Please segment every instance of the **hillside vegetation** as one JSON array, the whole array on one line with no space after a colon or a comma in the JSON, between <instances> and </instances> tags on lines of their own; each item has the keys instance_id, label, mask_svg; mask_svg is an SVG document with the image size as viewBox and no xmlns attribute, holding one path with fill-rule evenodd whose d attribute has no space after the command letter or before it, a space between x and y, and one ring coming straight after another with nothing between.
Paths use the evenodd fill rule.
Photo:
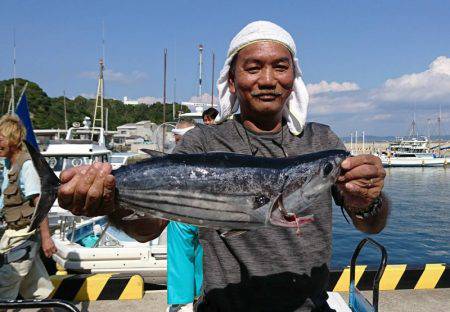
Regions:
<instances>
[{"instance_id":1,"label":"hillside vegetation","mask_svg":"<svg viewBox=\"0 0 450 312\"><path fill-rule=\"evenodd\" d=\"M54 98L48 96L45 91L37 84L28 80L28 86L25 93L27 97L32 121L35 129L65 128L64 121L64 111L63 96ZM158 102L152 105L141 104L137 105L124 105L122 101L113 99L104 99L104 108L108 108L108 129L115 130L117 126L127 123L132 123L144 120L149 120L158 124L162 123L163 119L163 104ZM93 118L95 103L95 99L88 99L78 95L75 99L66 99L68 125L71 126L73 122L81 122L85 116ZM11 86L13 79L0 81L0 88L1 114L6 113L11 93ZM17 102L21 91L27 80L19 78L16 79L15 97ZM173 121L172 116L172 104L166 104L166 121ZM175 103L177 111L189 112L188 107Z\"/></svg>"}]
</instances>

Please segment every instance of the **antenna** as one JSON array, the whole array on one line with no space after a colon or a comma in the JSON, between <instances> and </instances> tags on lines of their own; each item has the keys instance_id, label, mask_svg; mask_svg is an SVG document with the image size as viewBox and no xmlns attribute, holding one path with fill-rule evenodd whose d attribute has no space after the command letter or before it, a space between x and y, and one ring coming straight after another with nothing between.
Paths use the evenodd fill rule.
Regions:
<instances>
[{"instance_id":1,"label":"antenna","mask_svg":"<svg viewBox=\"0 0 450 312\"><path fill-rule=\"evenodd\" d=\"M14 88L16 85L16 45L15 32L15 28L13 28L13 72Z\"/></svg>"},{"instance_id":2,"label":"antenna","mask_svg":"<svg viewBox=\"0 0 450 312\"><path fill-rule=\"evenodd\" d=\"M202 59L203 49L203 45L201 44L198 45L199 55L199 92L198 94L200 98L202 94L202 64L203 60Z\"/></svg>"},{"instance_id":3,"label":"antenna","mask_svg":"<svg viewBox=\"0 0 450 312\"><path fill-rule=\"evenodd\" d=\"M105 59L105 33L104 20L102 20L102 57L104 64L106 60Z\"/></svg>"},{"instance_id":4,"label":"antenna","mask_svg":"<svg viewBox=\"0 0 450 312\"><path fill-rule=\"evenodd\" d=\"M176 102L176 77L174 78L173 91L173 103L172 108L173 108L172 112L173 116L173 120L175 120L176 114L175 110Z\"/></svg>"}]
</instances>

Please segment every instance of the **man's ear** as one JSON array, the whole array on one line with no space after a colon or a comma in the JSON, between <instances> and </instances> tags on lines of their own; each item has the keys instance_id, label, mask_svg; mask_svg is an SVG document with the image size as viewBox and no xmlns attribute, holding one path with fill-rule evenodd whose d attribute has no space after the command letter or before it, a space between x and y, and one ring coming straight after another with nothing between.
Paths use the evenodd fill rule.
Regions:
<instances>
[{"instance_id":1,"label":"man's ear","mask_svg":"<svg viewBox=\"0 0 450 312\"><path fill-rule=\"evenodd\" d=\"M236 90L235 83L234 73L230 70L228 76L228 82L230 93L235 94Z\"/></svg>"}]
</instances>

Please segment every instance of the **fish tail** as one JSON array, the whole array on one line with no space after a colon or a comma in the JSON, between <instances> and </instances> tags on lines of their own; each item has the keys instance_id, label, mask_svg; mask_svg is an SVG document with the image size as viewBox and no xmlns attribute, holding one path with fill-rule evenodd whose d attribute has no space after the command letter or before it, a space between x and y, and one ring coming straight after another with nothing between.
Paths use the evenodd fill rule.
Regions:
<instances>
[{"instance_id":1,"label":"fish tail","mask_svg":"<svg viewBox=\"0 0 450 312\"><path fill-rule=\"evenodd\" d=\"M32 231L38 227L42 221L47 215L50 209L55 201L57 197L57 191L60 184L60 180L54 173L45 159L32 145L25 141L28 151L32 159L33 164L39 176L41 184L41 191L40 198L32 218L29 231Z\"/></svg>"}]
</instances>

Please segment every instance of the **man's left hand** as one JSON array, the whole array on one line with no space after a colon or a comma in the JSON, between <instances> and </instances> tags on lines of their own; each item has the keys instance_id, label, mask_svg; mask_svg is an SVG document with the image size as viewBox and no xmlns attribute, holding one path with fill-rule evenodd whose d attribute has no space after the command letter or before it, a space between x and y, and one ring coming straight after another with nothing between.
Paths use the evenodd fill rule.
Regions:
<instances>
[{"instance_id":1,"label":"man's left hand","mask_svg":"<svg viewBox=\"0 0 450 312\"><path fill-rule=\"evenodd\" d=\"M386 174L381 162L380 158L372 155L358 155L360 156L350 157L343 161L341 165L342 171L337 182L338 187L341 192L346 208L347 208L353 211L363 210L369 206L373 201L373 200L379 196L384 185L384 179Z\"/></svg>"},{"instance_id":2,"label":"man's left hand","mask_svg":"<svg viewBox=\"0 0 450 312\"><path fill-rule=\"evenodd\" d=\"M57 251L56 247L51 237L47 237L49 238L43 238L42 241L42 249L46 257L49 258Z\"/></svg>"}]
</instances>

